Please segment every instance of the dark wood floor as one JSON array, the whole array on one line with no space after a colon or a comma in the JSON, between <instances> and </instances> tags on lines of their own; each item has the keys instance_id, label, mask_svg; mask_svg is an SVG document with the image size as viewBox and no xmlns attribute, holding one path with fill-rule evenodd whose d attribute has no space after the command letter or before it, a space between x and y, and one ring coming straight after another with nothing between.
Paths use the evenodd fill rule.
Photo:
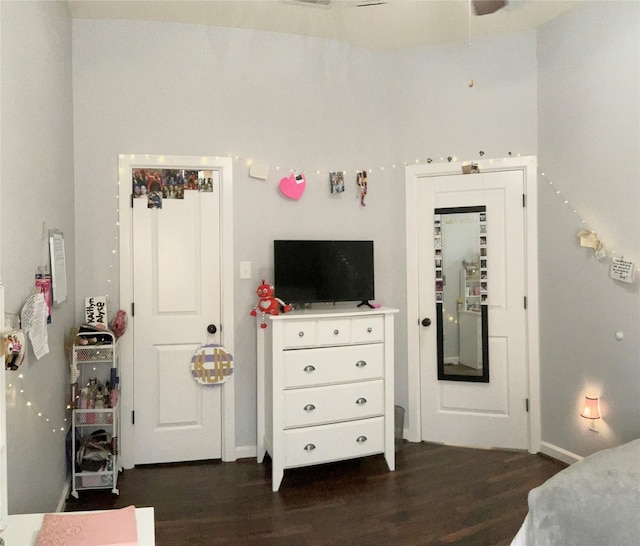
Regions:
<instances>
[{"instance_id":1,"label":"dark wood floor","mask_svg":"<svg viewBox=\"0 0 640 546\"><path fill-rule=\"evenodd\" d=\"M567 465L542 456L524 453L466 449L422 443L405 443L397 455L395 472L389 472L381 455L368 458L299 469L287 470L279 492L271 492L270 460L260 465L252 458L230 463L216 461L139 467L122 472L119 477L119 498L107 491L80 491L80 499L68 498L67 511L126 507L133 504L138 507L153 506L155 510L156 541L159 546L185 546L227 544L258 545L442 545L508 545L517 532L527 512L527 493Z\"/></svg>"}]
</instances>

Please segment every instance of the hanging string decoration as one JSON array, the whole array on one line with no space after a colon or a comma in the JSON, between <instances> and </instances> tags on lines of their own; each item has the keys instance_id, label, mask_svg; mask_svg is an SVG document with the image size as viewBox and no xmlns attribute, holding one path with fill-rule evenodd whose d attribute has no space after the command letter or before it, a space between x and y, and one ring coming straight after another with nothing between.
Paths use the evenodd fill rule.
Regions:
<instances>
[{"instance_id":1,"label":"hanging string decoration","mask_svg":"<svg viewBox=\"0 0 640 546\"><path fill-rule=\"evenodd\" d=\"M42 410L38 408L37 403L30 398L25 391L23 381L24 377L21 372L18 376L19 385L16 385L11 381L7 383L7 400L8 404L15 404L19 394L19 397L26 407L35 415L42 420L45 425L50 428L53 433L65 433L68 420L67 415L63 419L63 424L60 426L53 424L51 418L46 415ZM67 404L66 411L70 411L71 406Z\"/></svg>"},{"instance_id":2,"label":"hanging string decoration","mask_svg":"<svg viewBox=\"0 0 640 546\"><path fill-rule=\"evenodd\" d=\"M591 228L587 221L570 202L554 182L546 176L544 172L540 172L540 179L565 206L572 214L576 216L582 227L577 233L580 246L593 249L595 260L602 261L610 257L610 277L615 280L626 283L634 283L636 268L635 262L624 259L624 256L617 256L617 251L607 249L604 243L600 238L595 230Z\"/></svg>"}]
</instances>

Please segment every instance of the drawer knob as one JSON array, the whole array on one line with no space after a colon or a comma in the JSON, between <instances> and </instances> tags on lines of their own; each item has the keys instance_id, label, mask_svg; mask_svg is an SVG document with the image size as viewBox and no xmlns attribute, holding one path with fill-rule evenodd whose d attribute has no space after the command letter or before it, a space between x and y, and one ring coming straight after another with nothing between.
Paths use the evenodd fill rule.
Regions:
<instances>
[{"instance_id":1,"label":"drawer knob","mask_svg":"<svg viewBox=\"0 0 640 546\"><path fill-rule=\"evenodd\" d=\"M362 405L367 403L367 400L365 398L361 397L356 400L356 404L358 405Z\"/></svg>"},{"instance_id":2,"label":"drawer knob","mask_svg":"<svg viewBox=\"0 0 640 546\"><path fill-rule=\"evenodd\" d=\"M298 336L302 338L304 336L304 332L302 331L301 330L298 334Z\"/></svg>"},{"instance_id":3,"label":"drawer knob","mask_svg":"<svg viewBox=\"0 0 640 546\"><path fill-rule=\"evenodd\" d=\"M307 372L308 373L315 371L316 368L312 365L308 365L304 367L303 371Z\"/></svg>"},{"instance_id":4,"label":"drawer knob","mask_svg":"<svg viewBox=\"0 0 640 546\"><path fill-rule=\"evenodd\" d=\"M304 406L304 410L308 412L315 410L317 408L312 404L306 404L308 405Z\"/></svg>"},{"instance_id":5,"label":"drawer knob","mask_svg":"<svg viewBox=\"0 0 640 546\"><path fill-rule=\"evenodd\" d=\"M310 451L314 450L316 447L314 444L310 443L304 446L304 450L309 452Z\"/></svg>"},{"instance_id":6,"label":"drawer knob","mask_svg":"<svg viewBox=\"0 0 640 546\"><path fill-rule=\"evenodd\" d=\"M367 365L366 361L362 360L358 361L357 361L355 365L360 368L365 367Z\"/></svg>"},{"instance_id":7,"label":"drawer knob","mask_svg":"<svg viewBox=\"0 0 640 546\"><path fill-rule=\"evenodd\" d=\"M367 437L363 435L357 438L356 441L357 442L361 444L367 441Z\"/></svg>"},{"instance_id":8,"label":"drawer knob","mask_svg":"<svg viewBox=\"0 0 640 546\"><path fill-rule=\"evenodd\" d=\"M333 335L337 335L339 334L339 330L337 329L335 329L333 333L335 334Z\"/></svg>"},{"instance_id":9,"label":"drawer knob","mask_svg":"<svg viewBox=\"0 0 640 546\"><path fill-rule=\"evenodd\" d=\"M372 327L368 327L367 330L368 333L372 333L373 330Z\"/></svg>"}]
</instances>

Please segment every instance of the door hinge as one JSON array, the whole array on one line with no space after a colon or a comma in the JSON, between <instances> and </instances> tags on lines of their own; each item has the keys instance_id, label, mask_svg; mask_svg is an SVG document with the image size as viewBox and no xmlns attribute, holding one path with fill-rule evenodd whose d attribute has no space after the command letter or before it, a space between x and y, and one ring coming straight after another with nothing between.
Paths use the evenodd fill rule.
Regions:
<instances>
[{"instance_id":1,"label":"door hinge","mask_svg":"<svg viewBox=\"0 0 640 546\"><path fill-rule=\"evenodd\" d=\"M529 412L529 399L527 398L526 397L525 402L526 412Z\"/></svg>"},{"instance_id":2,"label":"door hinge","mask_svg":"<svg viewBox=\"0 0 640 546\"><path fill-rule=\"evenodd\" d=\"M134 317L135 315L135 304L133 301L131 304L131 316Z\"/></svg>"},{"instance_id":3,"label":"door hinge","mask_svg":"<svg viewBox=\"0 0 640 546\"><path fill-rule=\"evenodd\" d=\"M527 298L528 297L524 296L524 308L526 311L527 307Z\"/></svg>"},{"instance_id":4,"label":"door hinge","mask_svg":"<svg viewBox=\"0 0 640 546\"><path fill-rule=\"evenodd\" d=\"M135 425L135 410L132 410L131 415L131 419L132 425Z\"/></svg>"},{"instance_id":5,"label":"door hinge","mask_svg":"<svg viewBox=\"0 0 640 546\"><path fill-rule=\"evenodd\" d=\"M523 208L526 207L526 194L522 194L522 204Z\"/></svg>"}]
</instances>

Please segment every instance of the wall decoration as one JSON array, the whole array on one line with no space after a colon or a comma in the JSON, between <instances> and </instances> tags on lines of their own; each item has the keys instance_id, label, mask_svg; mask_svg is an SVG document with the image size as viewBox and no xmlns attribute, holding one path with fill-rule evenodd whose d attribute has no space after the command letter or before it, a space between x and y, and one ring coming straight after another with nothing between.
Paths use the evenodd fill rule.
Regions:
<instances>
[{"instance_id":1,"label":"wall decoration","mask_svg":"<svg viewBox=\"0 0 640 546\"><path fill-rule=\"evenodd\" d=\"M589 230L581 229L577 235L580 240L580 246L588 248L592 248L594 252L594 256L598 259L603 259L606 255L606 251L602 242L598 237L597 233Z\"/></svg>"},{"instance_id":2,"label":"wall decoration","mask_svg":"<svg viewBox=\"0 0 640 546\"><path fill-rule=\"evenodd\" d=\"M624 260L624 257L620 258L614 258L611 260L610 277L615 280L631 284L634 280L634 276L635 266L634 262Z\"/></svg>"},{"instance_id":3,"label":"wall decoration","mask_svg":"<svg viewBox=\"0 0 640 546\"><path fill-rule=\"evenodd\" d=\"M213 192L213 178L210 176L206 176L206 174L202 171L203 176L198 178L199 187L199 191L204 192Z\"/></svg>"},{"instance_id":4,"label":"wall decoration","mask_svg":"<svg viewBox=\"0 0 640 546\"><path fill-rule=\"evenodd\" d=\"M259 163L251 163L249 170L249 177L256 178L262 180L267 180L269 175L269 166Z\"/></svg>"},{"instance_id":5,"label":"wall decoration","mask_svg":"<svg viewBox=\"0 0 640 546\"><path fill-rule=\"evenodd\" d=\"M295 200L299 200L304 192L306 185L306 179L304 174L298 171L295 171L285 178L281 179L279 186L281 193L286 197Z\"/></svg>"},{"instance_id":6,"label":"wall decoration","mask_svg":"<svg viewBox=\"0 0 640 546\"><path fill-rule=\"evenodd\" d=\"M199 176L199 171L191 170L183 170L184 176L184 180L185 190L198 190L199 188L198 180Z\"/></svg>"},{"instance_id":7,"label":"wall decoration","mask_svg":"<svg viewBox=\"0 0 640 546\"><path fill-rule=\"evenodd\" d=\"M20 312L20 319L23 331L27 334L31 342L34 354L37 360L49 353L47 326L47 306L43 293L37 292L28 297Z\"/></svg>"},{"instance_id":8,"label":"wall decoration","mask_svg":"<svg viewBox=\"0 0 640 546\"><path fill-rule=\"evenodd\" d=\"M581 246L594 249L594 257L598 260L603 260L609 256L618 262L615 266L611 262L610 271L610 277L614 279L627 283L634 283L636 266L634 261L625 261L624 258L616 258L616 250L608 250L595 231L589 228L588 222L580 214L563 194L556 186L553 181L548 178L544 172L540 172L540 179L546 183L545 185L552 190L555 195L578 219L583 227L577 234ZM629 266L626 264L631 264L631 271L625 271ZM622 273L625 279L618 278ZM621 262L625 262L624 266Z\"/></svg>"},{"instance_id":9,"label":"wall decoration","mask_svg":"<svg viewBox=\"0 0 640 546\"><path fill-rule=\"evenodd\" d=\"M12 329L4 333L4 339L3 354L5 358L5 369L10 370L17 370L24 360L24 349L25 339L22 331L16 329Z\"/></svg>"},{"instance_id":10,"label":"wall decoration","mask_svg":"<svg viewBox=\"0 0 640 546\"><path fill-rule=\"evenodd\" d=\"M159 191L153 191L148 193L148 205L147 205L149 209L162 209L162 193Z\"/></svg>"},{"instance_id":11,"label":"wall decoration","mask_svg":"<svg viewBox=\"0 0 640 546\"><path fill-rule=\"evenodd\" d=\"M197 383L207 386L215 386L223 384L233 372L233 356L221 346L216 344L205 344L198 348L191 359L190 370Z\"/></svg>"},{"instance_id":12,"label":"wall decoration","mask_svg":"<svg viewBox=\"0 0 640 546\"><path fill-rule=\"evenodd\" d=\"M107 305L106 300L106 296L100 296L98 297L93 297L85 298L85 323L93 326L97 326L103 329L108 329Z\"/></svg>"},{"instance_id":13,"label":"wall decoration","mask_svg":"<svg viewBox=\"0 0 640 546\"><path fill-rule=\"evenodd\" d=\"M49 231L49 247L53 305L59 305L67 300L66 258L65 251L64 234L58 230L54 229Z\"/></svg>"},{"instance_id":14,"label":"wall decoration","mask_svg":"<svg viewBox=\"0 0 640 546\"><path fill-rule=\"evenodd\" d=\"M43 295L47 308L47 323L51 323L52 294L52 280L50 274L41 271L47 268L39 267L39 273L36 274L35 279L35 290Z\"/></svg>"},{"instance_id":15,"label":"wall decoration","mask_svg":"<svg viewBox=\"0 0 640 546\"><path fill-rule=\"evenodd\" d=\"M343 193L345 188L344 183L344 176L342 171L331 171L330 174L330 188L332 194L337 193Z\"/></svg>"},{"instance_id":16,"label":"wall decoration","mask_svg":"<svg viewBox=\"0 0 640 546\"><path fill-rule=\"evenodd\" d=\"M365 202L365 198L367 193L367 172L368 171L365 170L357 172L357 179L356 179L359 190L360 196L360 202L361 206L366 206Z\"/></svg>"},{"instance_id":17,"label":"wall decoration","mask_svg":"<svg viewBox=\"0 0 640 546\"><path fill-rule=\"evenodd\" d=\"M165 199L180 199L184 198L185 179L185 171L176 169L152 169L136 168L131 170L132 186L132 192L133 198L149 198L150 194L159 195ZM149 208L162 208L155 206L156 199L154 196L154 206Z\"/></svg>"}]
</instances>

